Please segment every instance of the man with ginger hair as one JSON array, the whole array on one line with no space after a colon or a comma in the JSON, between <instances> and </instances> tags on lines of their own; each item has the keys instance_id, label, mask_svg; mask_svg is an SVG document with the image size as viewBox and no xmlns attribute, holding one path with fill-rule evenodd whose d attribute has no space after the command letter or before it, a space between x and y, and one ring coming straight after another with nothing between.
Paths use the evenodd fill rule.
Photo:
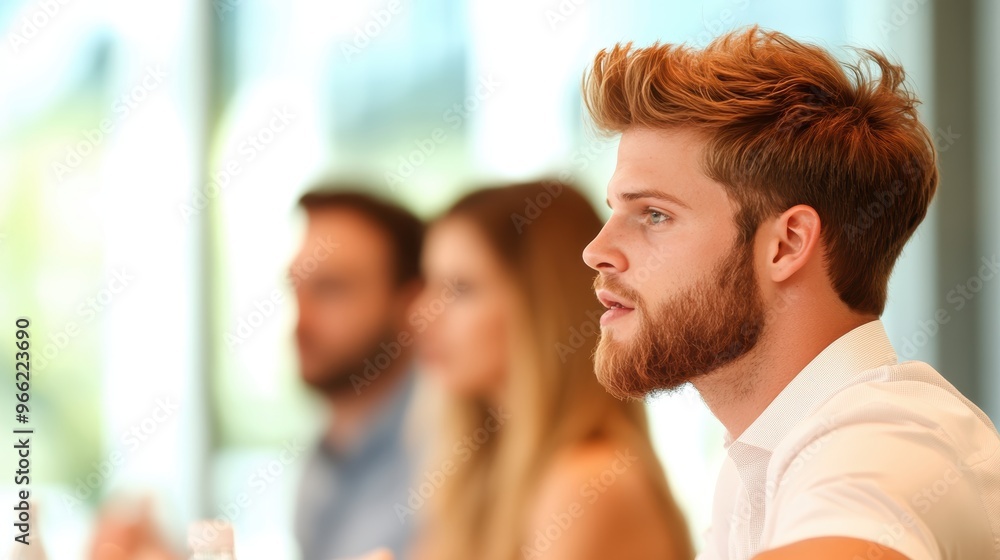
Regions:
<instances>
[{"instance_id":1,"label":"man with ginger hair","mask_svg":"<svg viewBox=\"0 0 1000 560\"><path fill-rule=\"evenodd\" d=\"M726 456L716 487L712 523L703 543L700 560L863 559L959 560L1000 558L1000 438L989 418L927 363L899 361L881 322L890 273L904 246L925 215L938 182L934 142L917 117L917 98L905 87L903 69L874 51L859 51L859 61L844 66L823 49L756 27L727 34L701 50L665 43L642 49L623 44L598 54L583 86L586 106L599 128L621 136L616 170L607 188L611 219L584 252L584 260L598 272L594 289L608 310L601 318L601 341L595 357L597 376L609 391L626 399L692 384L724 427ZM861 219L877 207L880 219Z\"/></svg>"}]
</instances>

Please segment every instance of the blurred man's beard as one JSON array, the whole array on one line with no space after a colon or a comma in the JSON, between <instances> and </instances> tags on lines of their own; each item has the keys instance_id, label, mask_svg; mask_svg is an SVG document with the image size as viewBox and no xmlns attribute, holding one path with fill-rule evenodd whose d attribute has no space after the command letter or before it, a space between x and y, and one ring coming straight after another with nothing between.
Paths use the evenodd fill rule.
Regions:
<instances>
[{"instance_id":1,"label":"blurred man's beard","mask_svg":"<svg viewBox=\"0 0 1000 560\"><path fill-rule=\"evenodd\" d=\"M302 375L304 381L313 389L327 396L338 396L358 393L360 388L364 388L377 381L364 376L369 363L374 363L379 353L384 352L381 346L382 343L396 340L396 333L387 325L379 335L369 340L359 352L346 359L328 362L317 375Z\"/></svg>"},{"instance_id":2,"label":"blurred man's beard","mask_svg":"<svg viewBox=\"0 0 1000 560\"><path fill-rule=\"evenodd\" d=\"M614 277L596 280L595 285L605 287L634 302L636 317L640 322L636 335L628 342L614 340L613 326L608 327L612 332L602 332L595 354L595 367L598 380L613 395L622 399L630 398L637 399L654 392L671 390L734 361L749 352L757 343L764 327L765 315L764 303L752 264L753 244L737 242L733 249L708 278L651 310L634 291L618 284Z\"/></svg>"}]
</instances>

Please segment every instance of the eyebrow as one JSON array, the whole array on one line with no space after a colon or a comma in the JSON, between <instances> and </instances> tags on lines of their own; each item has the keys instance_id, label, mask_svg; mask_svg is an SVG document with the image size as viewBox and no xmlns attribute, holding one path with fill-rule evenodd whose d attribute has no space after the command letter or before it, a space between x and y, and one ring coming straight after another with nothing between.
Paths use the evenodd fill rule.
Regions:
<instances>
[{"instance_id":1,"label":"eyebrow","mask_svg":"<svg viewBox=\"0 0 1000 560\"><path fill-rule=\"evenodd\" d=\"M662 200L673 203L690 211L690 206L677 197L668 193L654 189L644 189L636 191L626 192L619 195L619 198L625 201L632 201L645 198L653 198ZM610 200L606 198L606 204L610 207Z\"/></svg>"}]
</instances>

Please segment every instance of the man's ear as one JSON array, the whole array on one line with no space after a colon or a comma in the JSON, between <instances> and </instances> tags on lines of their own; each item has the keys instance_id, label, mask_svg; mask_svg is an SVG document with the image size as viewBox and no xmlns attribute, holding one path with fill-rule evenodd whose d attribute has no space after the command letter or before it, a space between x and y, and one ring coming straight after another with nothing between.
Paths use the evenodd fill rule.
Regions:
<instances>
[{"instance_id":1,"label":"man's ear","mask_svg":"<svg viewBox=\"0 0 1000 560\"><path fill-rule=\"evenodd\" d=\"M769 221L766 249L766 273L773 282L781 282L787 280L809 262L820 250L821 226L820 219L816 210L807 205L799 204L788 209L775 218Z\"/></svg>"}]
</instances>

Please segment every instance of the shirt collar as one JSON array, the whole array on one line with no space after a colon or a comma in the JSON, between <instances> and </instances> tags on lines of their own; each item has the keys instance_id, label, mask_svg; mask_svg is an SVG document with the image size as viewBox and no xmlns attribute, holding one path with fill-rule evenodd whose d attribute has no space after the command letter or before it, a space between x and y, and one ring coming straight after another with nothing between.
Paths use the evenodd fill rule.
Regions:
<instances>
[{"instance_id":1,"label":"shirt collar","mask_svg":"<svg viewBox=\"0 0 1000 560\"><path fill-rule=\"evenodd\" d=\"M852 378L863 371L897 363L897 356L888 338L881 320L874 320L855 328L841 336L822 351L800 371L742 434L734 442L727 430L724 436L724 447L728 450L733 443L742 443L771 453L789 431L815 409L830 398Z\"/></svg>"}]
</instances>

